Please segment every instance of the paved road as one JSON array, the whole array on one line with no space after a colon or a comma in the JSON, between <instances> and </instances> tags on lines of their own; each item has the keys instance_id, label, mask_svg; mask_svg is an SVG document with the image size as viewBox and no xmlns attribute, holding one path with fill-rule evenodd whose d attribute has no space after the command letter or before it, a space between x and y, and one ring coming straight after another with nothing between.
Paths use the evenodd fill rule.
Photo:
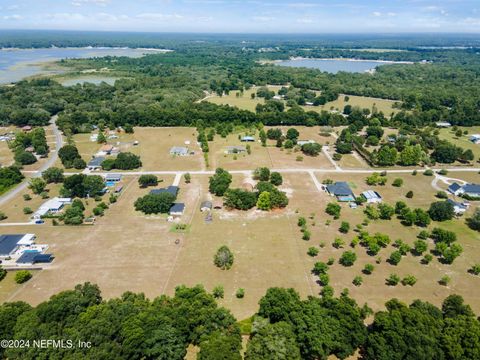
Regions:
<instances>
[{"instance_id":1,"label":"paved road","mask_svg":"<svg viewBox=\"0 0 480 360\"><path fill-rule=\"evenodd\" d=\"M63 145L63 139L61 133L56 124L57 114L51 118L50 123L51 123L55 138L55 150L50 150L50 156L46 162L40 167L38 171L28 172L32 174L31 177L39 177L43 171L54 165L58 157L58 151ZM18 194L23 191L28 187L29 182L29 178L27 176L24 181L8 192L0 196L0 206L13 198Z\"/></svg>"}]
</instances>

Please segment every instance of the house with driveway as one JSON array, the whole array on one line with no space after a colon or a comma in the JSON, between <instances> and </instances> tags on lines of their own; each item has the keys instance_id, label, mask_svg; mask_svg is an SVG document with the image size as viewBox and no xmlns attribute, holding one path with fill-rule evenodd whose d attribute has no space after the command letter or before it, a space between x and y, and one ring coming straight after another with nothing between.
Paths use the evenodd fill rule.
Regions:
<instances>
[{"instance_id":1,"label":"house with driveway","mask_svg":"<svg viewBox=\"0 0 480 360\"><path fill-rule=\"evenodd\" d=\"M327 193L331 195L336 197L338 201L344 202L355 201L355 196L348 183L346 182L337 182L335 183L326 185L325 189Z\"/></svg>"},{"instance_id":2,"label":"house with driveway","mask_svg":"<svg viewBox=\"0 0 480 360\"><path fill-rule=\"evenodd\" d=\"M480 198L480 185L478 184L466 184L462 186L457 183L453 183L448 187L447 191L452 194L456 196L466 196L474 198Z\"/></svg>"}]
</instances>

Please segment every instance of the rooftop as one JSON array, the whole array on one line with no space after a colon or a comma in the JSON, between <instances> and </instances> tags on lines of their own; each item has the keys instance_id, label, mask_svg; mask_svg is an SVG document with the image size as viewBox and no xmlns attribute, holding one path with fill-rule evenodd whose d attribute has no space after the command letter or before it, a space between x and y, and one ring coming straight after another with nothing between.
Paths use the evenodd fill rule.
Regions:
<instances>
[{"instance_id":1,"label":"rooftop","mask_svg":"<svg viewBox=\"0 0 480 360\"><path fill-rule=\"evenodd\" d=\"M185 204L183 203L174 203L171 207L169 211L169 213L183 213L183 212L185 209Z\"/></svg>"},{"instance_id":2,"label":"rooftop","mask_svg":"<svg viewBox=\"0 0 480 360\"><path fill-rule=\"evenodd\" d=\"M34 235L32 234L6 234L4 235L0 235L0 256L8 256L20 245L29 245L33 241Z\"/></svg>"},{"instance_id":3,"label":"rooftop","mask_svg":"<svg viewBox=\"0 0 480 360\"><path fill-rule=\"evenodd\" d=\"M327 191L332 194L336 196L348 196L353 195L353 193L348 183L346 182L335 182L337 183L327 185Z\"/></svg>"},{"instance_id":4,"label":"rooftop","mask_svg":"<svg viewBox=\"0 0 480 360\"><path fill-rule=\"evenodd\" d=\"M105 159L105 157L96 157L92 159L91 159L88 164L89 168L91 166L97 167L101 166L101 165Z\"/></svg>"},{"instance_id":5,"label":"rooftop","mask_svg":"<svg viewBox=\"0 0 480 360\"><path fill-rule=\"evenodd\" d=\"M168 186L167 188L155 189L151 190L150 193L150 194L154 194L169 193L175 196L177 196L179 189L179 187L177 186Z\"/></svg>"},{"instance_id":6,"label":"rooftop","mask_svg":"<svg viewBox=\"0 0 480 360\"><path fill-rule=\"evenodd\" d=\"M41 263L46 263L51 262L53 256L50 254L43 254L37 251L26 251L17 259L16 263L18 264Z\"/></svg>"},{"instance_id":7,"label":"rooftop","mask_svg":"<svg viewBox=\"0 0 480 360\"><path fill-rule=\"evenodd\" d=\"M449 186L448 189L448 190L452 192L455 192L463 187L457 183L455 182Z\"/></svg>"},{"instance_id":8,"label":"rooftop","mask_svg":"<svg viewBox=\"0 0 480 360\"><path fill-rule=\"evenodd\" d=\"M170 149L170 153L172 154L187 155L189 152L188 148L184 147L179 147L175 146Z\"/></svg>"},{"instance_id":9,"label":"rooftop","mask_svg":"<svg viewBox=\"0 0 480 360\"><path fill-rule=\"evenodd\" d=\"M105 180L108 181L114 181L112 180L120 181L122 177L122 175L121 174L117 174L111 173L113 174L108 174L105 176Z\"/></svg>"},{"instance_id":10,"label":"rooftop","mask_svg":"<svg viewBox=\"0 0 480 360\"><path fill-rule=\"evenodd\" d=\"M480 185L476 184L467 184L462 187L462 188L464 192L469 193L479 193L480 195Z\"/></svg>"},{"instance_id":11,"label":"rooftop","mask_svg":"<svg viewBox=\"0 0 480 360\"><path fill-rule=\"evenodd\" d=\"M370 190L366 190L368 191L364 191L362 194L367 200L372 199L381 199L381 197L376 191Z\"/></svg>"}]
</instances>

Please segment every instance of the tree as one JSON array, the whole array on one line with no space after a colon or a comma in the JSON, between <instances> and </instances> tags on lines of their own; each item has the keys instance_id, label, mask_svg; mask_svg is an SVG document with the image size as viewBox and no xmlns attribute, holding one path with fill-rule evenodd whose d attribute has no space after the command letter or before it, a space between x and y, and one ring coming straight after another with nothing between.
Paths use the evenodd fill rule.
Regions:
<instances>
[{"instance_id":1,"label":"tree","mask_svg":"<svg viewBox=\"0 0 480 360\"><path fill-rule=\"evenodd\" d=\"M467 219L467 224L471 229L475 230L480 231L480 208L477 208L472 216L472 217Z\"/></svg>"},{"instance_id":2,"label":"tree","mask_svg":"<svg viewBox=\"0 0 480 360\"><path fill-rule=\"evenodd\" d=\"M55 167L51 167L46 170L42 173L42 177L48 184L53 183L62 183L64 180L64 173L62 169Z\"/></svg>"},{"instance_id":3,"label":"tree","mask_svg":"<svg viewBox=\"0 0 480 360\"><path fill-rule=\"evenodd\" d=\"M158 184L158 179L156 175L148 174L144 174L139 177L138 182L140 186L140 187L144 188L150 186L157 186Z\"/></svg>"},{"instance_id":4,"label":"tree","mask_svg":"<svg viewBox=\"0 0 480 360\"><path fill-rule=\"evenodd\" d=\"M81 158L77 158L73 160L72 164L75 169L85 169L86 165L87 165L85 161Z\"/></svg>"},{"instance_id":5,"label":"tree","mask_svg":"<svg viewBox=\"0 0 480 360\"><path fill-rule=\"evenodd\" d=\"M380 219L386 220L390 220L394 214L395 213L395 209L391 206L385 203L381 203L379 204L378 205L379 215Z\"/></svg>"},{"instance_id":6,"label":"tree","mask_svg":"<svg viewBox=\"0 0 480 360\"><path fill-rule=\"evenodd\" d=\"M344 266L352 266L355 262L357 258L355 252L351 251L345 251L342 255L339 260L339 263L343 265Z\"/></svg>"},{"instance_id":7,"label":"tree","mask_svg":"<svg viewBox=\"0 0 480 360\"><path fill-rule=\"evenodd\" d=\"M420 256L421 255L428 249L428 245L426 241L421 239L419 239L414 242L414 249L416 254Z\"/></svg>"},{"instance_id":8,"label":"tree","mask_svg":"<svg viewBox=\"0 0 480 360\"><path fill-rule=\"evenodd\" d=\"M268 192L262 192L260 194L256 204L258 209L266 211L270 210L272 206L271 204L270 197L270 193Z\"/></svg>"},{"instance_id":9,"label":"tree","mask_svg":"<svg viewBox=\"0 0 480 360\"><path fill-rule=\"evenodd\" d=\"M474 154L472 150L471 149L467 149L461 154L459 159L464 162L469 162L474 160Z\"/></svg>"},{"instance_id":10,"label":"tree","mask_svg":"<svg viewBox=\"0 0 480 360\"><path fill-rule=\"evenodd\" d=\"M1 267L0 268L0 281L4 279L6 277L7 273L7 271Z\"/></svg>"},{"instance_id":11,"label":"tree","mask_svg":"<svg viewBox=\"0 0 480 360\"><path fill-rule=\"evenodd\" d=\"M238 299L244 298L245 294L245 290L243 288L239 288L236 292L236 294L235 294Z\"/></svg>"},{"instance_id":12,"label":"tree","mask_svg":"<svg viewBox=\"0 0 480 360\"><path fill-rule=\"evenodd\" d=\"M128 123L127 123L123 126L125 133L129 134L133 134L134 133L134 129L132 125Z\"/></svg>"},{"instance_id":13,"label":"tree","mask_svg":"<svg viewBox=\"0 0 480 360\"><path fill-rule=\"evenodd\" d=\"M228 189L225 194L224 199L224 205L228 208L233 209L244 210L248 210L254 207L257 202L257 198L256 193L240 189Z\"/></svg>"},{"instance_id":14,"label":"tree","mask_svg":"<svg viewBox=\"0 0 480 360\"><path fill-rule=\"evenodd\" d=\"M401 282L402 282L402 285L407 286L414 286L417 281L417 279L412 275L408 275L404 277Z\"/></svg>"},{"instance_id":15,"label":"tree","mask_svg":"<svg viewBox=\"0 0 480 360\"><path fill-rule=\"evenodd\" d=\"M318 255L319 253L319 249L315 247L309 247L308 251L307 252L308 255L312 257L314 257Z\"/></svg>"},{"instance_id":16,"label":"tree","mask_svg":"<svg viewBox=\"0 0 480 360\"><path fill-rule=\"evenodd\" d=\"M386 281L387 285L392 286L396 286L400 281L400 279L398 275L394 274L390 274L389 279L388 277Z\"/></svg>"},{"instance_id":17,"label":"tree","mask_svg":"<svg viewBox=\"0 0 480 360\"><path fill-rule=\"evenodd\" d=\"M21 150L21 151L16 152L14 158L16 162L17 163L21 165L29 165L34 163L38 160L37 159L32 153Z\"/></svg>"},{"instance_id":18,"label":"tree","mask_svg":"<svg viewBox=\"0 0 480 360\"><path fill-rule=\"evenodd\" d=\"M413 191L408 191L405 196L410 199L413 198L414 194Z\"/></svg>"},{"instance_id":19,"label":"tree","mask_svg":"<svg viewBox=\"0 0 480 360\"><path fill-rule=\"evenodd\" d=\"M230 269L233 264L234 260L234 256L233 254L227 246L221 246L217 251L214 257L214 264L218 267L223 270L226 270Z\"/></svg>"},{"instance_id":20,"label":"tree","mask_svg":"<svg viewBox=\"0 0 480 360\"><path fill-rule=\"evenodd\" d=\"M418 144L416 145L408 145L400 152L399 157L399 161L401 165L406 166L410 166L417 165L422 159L425 155L425 154L420 145Z\"/></svg>"},{"instance_id":21,"label":"tree","mask_svg":"<svg viewBox=\"0 0 480 360\"><path fill-rule=\"evenodd\" d=\"M134 204L135 210L140 211L146 214L168 213L176 198L175 195L165 192L164 193L154 194L148 194L142 197L137 199Z\"/></svg>"},{"instance_id":22,"label":"tree","mask_svg":"<svg viewBox=\"0 0 480 360\"><path fill-rule=\"evenodd\" d=\"M32 275L30 271L26 270L20 270L15 273L15 281L17 284L21 284L24 283L30 279L31 279Z\"/></svg>"},{"instance_id":23,"label":"tree","mask_svg":"<svg viewBox=\"0 0 480 360\"><path fill-rule=\"evenodd\" d=\"M286 136L287 139L293 141L295 144L298 139L299 135L300 135L297 129L293 128L289 128L291 129L288 129Z\"/></svg>"},{"instance_id":24,"label":"tree","mask_svg":"<svg viewBox=\"0 0 480 360\"><path fill-rule=\"evenodd\" d=\"M376 155L376 161L379 166L392 166L396 164L398 156L398 152L396 148L391 146L382 146L382 147L378 152Z\"/></svg>"},{"instance_id":25,"label":"tree","mask_svg":"<svg viewBox=\"0 0 480 360\"><path fill-rule=\"evenodd\" d=\"M311 156L318 156L322 149L322 147L320 144L316 143L307 143L303 145L302 145L301 149L304 154Z\"/></svg>"},{"instance_id":26,"label":"tree","mask_svg":"<svg viewBox=\"0 0 480 360\"><path fill-rule=\"evenodd\" d=\"M316 262L312 271L315 275L319 275L328 273L329 267L326 263L322 262Z\"/></svg>"},{"instance_id":27,"label":"tree","mask_svg":"<svg viewBox=\"0 0 480 360\"><path fill-rule=\"evenodd\" d=\"M197 357L198 360L242 360L240 352L242 345L240 334L230 334L226 332L215 331L204 339L200 344L200 350Z\"/></svg>"},{"instance_id":28,"label":"tree","mask_svg":"<svg viewBox=\"0 0 480 360\"><path fill-rule=\"evenodd\" d=\"M336 203L332 203L332 202L328 204L325 210L326 213L332 216L336 219L338 219L340 216L341 206Z\"/></svg>"},{"instance_id":29,"label":"tree","mask_svg":"<svg viewBox=\"0 0 480 360\"><path fill-rule=\"evenodd\" d=\"M282 321L290 322L290 317L297 311L301 310L300 298L299 294L292 288L287 289L274 287L268 289L265 295L260 299L258 315L269 320L272 323L276 323Z\"/></svg>"},{"instance_id":30,"label":"tree","mask_svg":"<svg viewBox=\"0 0 480 360\"><path fill-rule=\"evenodd\" d=\"M300 352L292 326L289 323L281 321L273 324L268 324L259 330L251 339L248 343L245 358L247 360L300 360L301 358Z\"/></svg>"},{"instance_id":31,"label":"tree","mask_svg":"<svg viewBox=\"0 0 480 360\"><path fill-rule=\"evenodd\" d=\"M282 175L278 172L272 172L270 176L270 181L273 185L277 186L282 185L283 181Z\"/></svg>"},{"instance_id":32,"label":"tree","mask_svg":"<svg viewBox=\"0 0 480 360\"><path fill-rule=\"evenodd\" d=\"M428 213L431 219L435 221L443 221L452 219L454 215L454 210L453 206L450 202L444 201L441 201L437 202L431 203Z\"/></svg>"},{"instance_id":33,"label":"tree","mask_svg":"<svg viewBox=\"0 0 480 360\"><path fill-rule=\"evenodd\" d=\"M259 136L263 147L265 147L266 146L267 136L264 130L262 128L259 133Z\"/></svg>"},{"instance_id":34,"label":"tree","mask_svg":"<svg viewBox=\"0 0 480 360\"><path fill-rule=\"evenodd\" d=\"M402 255L400 251L397 250L391 253L389 260L389 263L393 265L398 265L402 258Z\"/></svg>"},{"instance_id":35,"label":"tree","mask_svg":"<svg viewBox=\"0 0 480 360\"><path fill-rule=\"evenodd\" d=\"M191 177L190 173L185 173L184 176L185 183L188 184L191 182Z\"/></svg>"},{"instance_id":36,"label":"tree","mask_svg":"<svg viewBox=\"0 0 480 360\"><path fill-rule=\"evenodd\" d=\"M253 178L256 180L262 181L266 181L265 182L270 180L270 169L266 167L259 167L261 168L256 168L253 174Z\"/></svg>"},{"instance_id":37,"label":"tree","mask_svg":"<svg viewBox=\"0 0 480 360\"><path fill-rule=\"evenodd\" d=\"M71 206L67 208L62 217L63 220L66 225L76 225L74 226L80 225L83 223L84 217L83 209L77 206Z\"/></svg>"},{"instance_id":38,"label":"tree","mask_svg":"<svg viewBox=\"0 0 480 360\"><path fill-rule=\"evenodd\" d=\"M223 196L229 187L232 181L232 177L229 172L221 168L217 168L214 175L209 179L209 191L214 194L218 196Z\"/></svg>"},{"instance_id":39,"label":"tree","mask_svg":"<svg viewBox=\"0 0 480 360\"><path fill-rule=\"evenodd\" d=\"M348 222L344 221L343 220L339 229L340 232L346 234L350 229L350 224Z\"/></svg>"},{"instance_id":40,"label":"tree","mask_svg":"<svg viewBox=\"0 0 480 360\"><path fill-rule=\"evenodd\" d=\"M59 157L63 165L67 168L69 168L73 166L73 161L78 158L81 158L77 148L73 145L66 145L59 149L58 154Z\"/></svg>"},{"instance_id":41,"label":"tree","mask_svg":"<svg viewBox=\"0 0 480 360\"><path fill-rule=\"evenodd\" d=\"M363 279L362 276L355 276L355 277L352 282L355 286L359 286L363 283Z\"/></svg>"},{"instance_id":42,"label":"tree","mask_svg":"<svg viewBox=\"0 0 480 360\"><path fill-rule=\"evenodd\" d=\"M45 189L47 184L42 178L32 178L29 183L29 189L31 189L34 194L38 194L42 193Z\"/></svg>"},{"instance_id":43,"label":"tree","mask_svg":"<svg viewBox=\"0 0 480 360\"><path fill-rule=\"evenodd\" d=\"M375 267L373 267L375 266L371 264L367 264L364 266L363 273L368 275L372 274L373 271Z\"/></svg>"},{"instance_id":44,"label":"tree","mask_svg":"<svg viewBox=\"0 0 480 360\"><path fill-rule=\"evenodd\" d=\"M101 131L99 131L97 138L97 143L100 144L104 144L108 141L107 140L103 132Z\"/></svg>"},{"instance_id":45,"label":"tree","mask_svg":"<svg viewBox=\"0 0 480 360\"><path fill-rule=\"evenodd\" d=\"M216 299L220 298L224 298L224 287L222 285L218 285L216 286L215 286L212 292L212 294Z\"/></svg>"},{"instance_id":46,"label":"tree","mask_svg":"<svg viewBox=\"0 0 480 360\"><path fill-rule=\"evenodd\" d=\"M392 186L399 187L401 187L403 184L403 179L399 178L397 178L392 182Z\"/></svg>"},{"instance_id":47,"label":"tree","mask_svg":"<svg viewBox=\"0 0 480 360\"><path fill-rule=\"evenodd\" d=\"M463 150L459 147L447 142L442 142L436 147L431 156L434 160L440 163L453 163L462 156Z\"/></svg>"},{"instance_id":48,"label":"tree","mask_svg":"<svg viewBox=\"0 0 480 360\"><path fill-rule=\"evenodd\" d=\"M273 128L275 129L268 129L266 134L268 139L273 140L277 140L281 138L282 136L282 130L278 128Z\"/></svg>"},{"instance_id":49,"label":"tree","mask_svg":"<svg viewBox=\"0 0 480 360\"><path fill-rule=\"evenodd\" d=\"M126 170L130 170L140 168L142 165L142 163L139 156L129 152L125 152L123 153L119 153L116 159L115 160L114 167L115 169Z\"/></svg>"}]
</instances>

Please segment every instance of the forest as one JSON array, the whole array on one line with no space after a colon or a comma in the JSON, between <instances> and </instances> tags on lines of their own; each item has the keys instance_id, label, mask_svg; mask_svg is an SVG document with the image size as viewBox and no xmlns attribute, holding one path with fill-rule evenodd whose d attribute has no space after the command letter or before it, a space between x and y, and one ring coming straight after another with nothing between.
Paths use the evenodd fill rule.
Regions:
<instances>
[{"instance_id":1,"label":"forest","mask_svg":"<svg viewBox=\"0 0 480 360\"><path fill-rule=\"evenodd\" d=\"M126 292L119 298L103 299L97 286L89 282L53 296L48 300L34 307L20 301L0 305L0 336L4 339L20 340L31 345L22 347L4 346L0 350L0 357L31 359L43 358L130 359L184 359L190 345L198 346L198 360L241 360L242 335L249 338L244 359L254 360L271 359L326 359L333 354L342 360L358 351L361 359L478 359L480 355L480 322L459 295L451 295L443 301L441 308L419 300L407 305L395 299L387 301L386 310L374 313L366 306L361 307L345 292L335 298L330 291L324 291L322 297L312 297L302 300L294 289L270 288L260 301L258 312L245 324L245 320L239 323L227 309L218 306L213 295L208 293L199 285L191 288L178 286L173 297L163 295L151 300L140 294ZM40 348L33 345L39 339L52 339L63 345ZM78 347L79 341L90 345ZM365 326L364 322L368 317L370 325Z\"/></svg>"},{"instance_id":2,"label":"forest","mask_svg":"<svg viewBox=\"0 0 480 360\"><path fill-rule=\"evenodd\" d=\"M302 91L317 91L328 95L325 99L335 99L340 93L398 100L402 110L393 117L389 114L381 114L395 126L407 125L420 128L438 121L447 121L455 125L471 126L480 124L480 90L478 83L480 64L476 48L426 49L418 44L436 44L432 38L430 43L405 39L396 44L404 44L406 51L388 52L355 51L344 48L346 39L301 40L272 38L268 40L259 37L251 47L241 46L241 42L234 35L223 37L213 36L202 42L191 41L179 35L165 41L174 53L148 55L141 58L111 57L80 60L64 60L60 63L73 74L86 70L109 68L109 75L121 78L112 86L105 84L98 86L89 84L64 87L52 80L46 79L19 82L14 87L0 87L0 123L19 125L45 125L50 115L59 114L59 123L63 130L74 132L90 132L93 125L121 126L128 124L135 126L214 126L227 123L247 125L261 123L265 125L332 125L349 124L355 121L354 117L326 112L307 111L291 102L284 110L274 106L259 108L256 113L229 107L197 102L208 93L222 94L268 84L287 85ZM416 64L399 64L379 67L374 74L342 72L331 74L312 69L282 67L260 61L285 59L291 56L326 57L350 57L370 59L410 60ZM280 50L272 52L260 52L260 46L275 46ZM363 39L358 42L358 46L375 46L373 40ZM449 44L461 44L459 39L451 40ZM311 45L311 50L303 50L305 45ZM378 43L387 46L385 39Z\"/></svg>"}]
</instances>

